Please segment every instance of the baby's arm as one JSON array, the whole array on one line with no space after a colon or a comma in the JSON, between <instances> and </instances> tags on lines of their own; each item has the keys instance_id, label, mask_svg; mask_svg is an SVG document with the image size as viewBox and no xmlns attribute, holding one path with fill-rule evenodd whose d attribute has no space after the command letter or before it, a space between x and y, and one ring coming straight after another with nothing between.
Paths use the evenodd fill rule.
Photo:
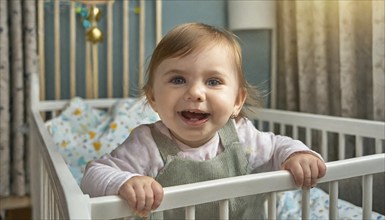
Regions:
<instances>
[{"instance_id":1,"label":"baby's arm","mask_svg":"<svg viewBox=\"0 0 385 220\"><path fill-rule=\"evenodd\" d=\"M297 186L303 188L308 189L315 186L317 182L317 179L323 177L326 172L326 166L324 162L318 157L308 152L296 152L291 155L282 165L282 169L288 170L292 175Z\"/></svg>"},{"instance_id":2,"label":"baby's arm","mask_svg":"<svg viewBox=\"0 0 385 220\"><path fill-rule=\"evenodd\" d=\"M250 166L253 170L253 172L263 172L282 169L288 170L293 176L295 183L299 186L307 188L315 185L317 179L325 175L326 167L321 157L315 152L309 149L305 144L298 140L295 140L286 136L276 135L270 132L261 132L256 129L251 121L244 119L237 122L238 135L241 142L245 144L245 149L249 156Z\"/></svg>"},{"instance_id":3,"label":"baby's arm","mask_svg":"<svg viewBox=\"0 0 385 220\"><path fill-rule=\"evenodd\" d=\"M150 210L158 207L163 197L163 189L152 177L156 176L158 172L164 165L156 145L153 139L145 137L151 137L151 132L148 126L143 125L133 130L127 140L110 154L106 155L99 159L93 161L88 164L86 171L82 180L81 187L84 193L88 194L92 197L110 195L119 195L126 200L130 207L139 215L144 215L150 206ZM153 194L148 200L144 197ZM152 197L153 202L150 201Z\"/></svg>"},{"instance_id":4,"label":"baby's arm","mask_svg":"<svg viewBox=\"0 0 385 220\"><path fill-rule=\"evenodd\" d=\"M158 208L163 198L163 189L161 185L157 181L151 177L145 176L135 176L130 179L124 183L121 187L119 191L119 195L124 198L127 202L130 208L138 215L142 217L147 217L151 210Z\"/></svg>"}]
</instances>

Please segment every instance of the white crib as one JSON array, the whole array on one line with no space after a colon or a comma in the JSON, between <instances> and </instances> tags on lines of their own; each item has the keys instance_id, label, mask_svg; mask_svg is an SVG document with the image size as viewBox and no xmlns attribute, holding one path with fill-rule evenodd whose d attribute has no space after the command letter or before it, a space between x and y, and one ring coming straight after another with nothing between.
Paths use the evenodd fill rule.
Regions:
<instances>
[{"instance_id":1,"label":"white crib","mask_svg":"<svg viewBox=\"0 0 385 220\"><path fill-rule=\"evenodd\" d=\"M59 100L53 101L41 101L44 97L44 65L45 59L44 50L44 28L42 24L44 20L44 1L39 1L39 52L41 59L40 77L32 75L32 101L30 122L31 152L31 193L34 219L113 219L125 217L132 215L125 201L117 196L110 196L91 198L83 193L71 173L62 156L55 149L55 144L45 125L47 111L53 117L64 109L69 100L60 100L60 80L55 81L55 97ZM383 174L385 170L384 138L385 132L385 123L379 122L292 112L266 109L255 109L255 113L251 118L261 130L273 130L277 133L288 134L295 138L304 137L304 142L310 146L315 137L320 140L319 152L326 159L330 156L328 139L330 133L337 134L338 156L335 156L338 160L327 163L327 174L318 182L329 183L330 204L329 217L333 219L338 218L338 185L340 180L361 177L363 186L362 195L363 219L371 218L373 195L381 196L384 201L384 194L379 195L373 187L373 175L378 173ZM195 205L213 201L220 201L220 213L221 219L228 219L228 198L264 193L268 193L268 219L276 219L276 194L281 191L297 189L289 173L285 171L278 171L266 173L256 174L164 188L165 196L161 205L156 211L185 207L186 211L186 219L194 219L195 213ZM93 75L87 82L91 82L91 87L87 89L87 103L96 108L108 109L118 100L113 98L103 99L97 99L98 87L98 75L97 56L90 56L91 64L86 66L87 76ZM75 39L74 35L75 19L74 5L71 1L70 11L71 35L70 45L71 53L70 65L71 87L71 96L75 96L76 92L75 71ZM112 87L111 52L108 48L107 72L108 97L112 97ZM306 219L309 215L309 191L304 189L302 199L302 217ZM355 157L346 159L345 153L352 145L345 142L347 136L355 138ZM106 32L109 37L112 29L111 16L113 3L109 2L107 6L107 22L109 27ZM60 48L60 40L58 32L60 25L59 16L55 16L55 48ZM139 66L144 67L144 41L140 39L139 54ZM371 139L375 147L375 152L371 155L363 155L368 144L366 138ZM55 60L55 74L60 74L60 49ZM127 77L128 67L124 64L123 82L124 88L128 88L128 81ZM144 36L144 11L140 16L140 28L139 35ZM160 27L162 21L158 18L156 22L157 36L157 42L161 36ZM161 1L157 0L156 6L157 18L161 15ZM124 0L123 5L124 16L128 16L128 1ZM139 69L139 84L143 79L143 69ZM55 1L55 13L59 13L59 1ZM141 6L144 10L144 1L140 0ZM123 42L123 47L128 49L128 44ZM124 97L127 97L128 91L123 91ZM106 45L112 45L112 41L108 40ZM311 135L315 130L319 135ZM124 30L125 35L129 30ZM123 58L129 55L125 54Z\"/></svg>"},{"instance_id":2,"label":"white crib","mask_svg":"<svg viewBox=\"0 0 385 220\"><path fill-rule=\"evenodd\" d=\"M33 215L35 219L54 219L58 218L73 219L111 219L130 216L132 214L124 200L117 196L111 196L92 198L83 194L62 157L55 149L55 145L45 126L41 113L60 111L68 101L40 101L32 109L32 148L32 189ZM362 177L363 189L362 199L363 209L363 219L370 218L372 210L372 193L373 174L385 172L385 156L381 141L384 141L385 124L381 122L325 116L268 109L257 109L253 119L271 124L281 125L305 128L307 134L312 130L319 130L322 134L322 153L326 158L327 133L330 132L339 134L339 152L344 152L345 140L345 135L352 135L357 139L356 152L361 153L366 146L362 143L363 138L372 138L376 140L376 154L365 156L359 155L355 158L345 159L343 154L339 154L340 160L327 163L327 174L319 182L329 182L329 188L331 208L329 214L330 218L337 218L338 180L356 177ZM268 219L274 219L276 214L275 205L276 201L275 196L278 191L294 189L296 188L289 173L285 171L272 172L242 176L165 188L165 195L164 200L157 211L181 207L186 207L186 219L194 219L194 206L200 204L212 201L221 201L221 217L226 220L228 202L228 198L264 193L269 193ZM91 105L100 108L109 108L117 99L98 99L86 101ZM303 190L303 218L307 218L309 213L307 200L309 196L308 191ZM309 142L312 135L307 135Z\"/></svg>"}]
</instances>

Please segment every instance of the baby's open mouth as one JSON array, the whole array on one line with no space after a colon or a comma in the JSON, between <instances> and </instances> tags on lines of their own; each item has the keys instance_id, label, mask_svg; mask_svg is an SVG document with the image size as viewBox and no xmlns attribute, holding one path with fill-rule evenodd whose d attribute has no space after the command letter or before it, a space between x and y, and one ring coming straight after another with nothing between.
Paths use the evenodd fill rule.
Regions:
<instances>
[{"instance_id":1,"label":"baby's open mouth","mask_svg":"<svg viewBox=\"0 0 385 220\"><path fill-rule=\"evenodd\" d=\"M192 120L195 121L207 119L210 115L209 113L196 112L188 111L182 111L181 113L182 117L188 120Z\"/></svg>"}]
</instances>

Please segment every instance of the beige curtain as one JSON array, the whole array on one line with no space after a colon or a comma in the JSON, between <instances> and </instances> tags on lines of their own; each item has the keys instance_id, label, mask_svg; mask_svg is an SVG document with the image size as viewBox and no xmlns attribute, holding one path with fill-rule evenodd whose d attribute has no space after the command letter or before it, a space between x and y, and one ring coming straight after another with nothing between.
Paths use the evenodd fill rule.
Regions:
<instances>
[{"instance_id":1,"label":"beige curtain","mask_svg":"<svg viewBox=\"0 0 385 220\"><path fill-rule=\"evenodd\" d=\"M347 117L360 118L385 121L385 89L384 85L385 69L385 40L384 33L385 29L384 18L385 8L383 0L304 1L295 0L291 1L278 1L278 36L277 107L281 109Z\"/></svg>"},{"instance_id":2,"label":"beige curtain","mask_svg":"<svg viewBox=\"0 0 385 220\"><path fill-rule=\"evenodd\" d=\"M0 196L3 197L11 195L22 196L28 193L28 150L28 108L30 100L29 93L29 81L31 74L37 74L36 28L35 0L19 0L5 1L1 0L0 5L0 99L0 172Z\"/></svg>"}]
</instances>

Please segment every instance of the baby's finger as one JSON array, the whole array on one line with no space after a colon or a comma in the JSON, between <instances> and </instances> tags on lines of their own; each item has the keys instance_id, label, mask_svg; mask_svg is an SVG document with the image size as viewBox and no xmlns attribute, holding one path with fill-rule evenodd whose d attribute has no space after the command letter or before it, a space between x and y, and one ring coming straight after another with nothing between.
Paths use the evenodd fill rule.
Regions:
<instances>
[{"instance_id":1,"label":"baby's finger","mask_svg":"<svg viewBox=\"0 0 385 220\"><path fill-rule=\"evenodd\" d=\"M146 184L144 187L145 197L145 202L144 211L148 212L151 211L152 205L153 207L154 198L154 194L152 190L151 186Z\"/></svg>"},{"instance_id":2,"label":"baby's finger","mask_svg":"<svg viewBox=\"0 0 385 220\"><path fill-rule=\"evenodd\" d=\"M306 164L303 164L302 166L303 178L302 187L306 189L310 188L311 187L312 177L312 171L310 166Z\"/></svg>"},{"instance_id":3,"label":"baby's finger","mask_svg":"<svg viewBox=\"0 0 385 220\"><path fill-rule=\"evenodd\" d=\"M289 165L291 166L286 166L283 168L289 171L290 171L294 179L296 186L301 187L303 182L303 171L301 165L297 163L293 163Z\"/></svg>"},{"instance_id":4,"label":"baby's finger","mask_svg":"<svg viewBox=\"0 0 385 220\"><path fill-rule=\"evenodd\" d=\"M141 187L135 187L136 199L136 203L135 210L139 212L140 211L144 210L145 205L146 201L145 200L146 198L144 189Z\"/></svg>"},{"instance_id":5,"label":"baby's finger","mask_svg":"<svg viewBox=\"0 0 385 220\"><path fill-rule=\"evenodd\" d=\"M317 180L319 175L319 170L317 164L311 164L310 168L311 172L311 187L313 187L317 184Z\"/></svg>"},{"instance_id":6,"label":"baby's finger","mask_svg":"<svg viewBox=\"0 0 385 220\"><path fill-rule=\"evenodd\" d=\"M320 178L324 176L325 176L326 172L326 168L327 170L325 163L323 161L319 160L317 160L318 172L318 178Z\"/></svg>"},{"instance_id":7,"label":"baby's finger","mask_svg":"<svg viewBox=\"0 0 385 220\"><path fill-rule=\"evenodd\" d=\"M119 190L119 195L124 198L127 202L128 205L131 209L135 211L136 207L136 195L135 190L134 190L132 185L126 182Z\"/></svg>"},{"instance_id":8,"label":"baby's finger","mask_svg":"<svg viewBox=\"0 0 385 220\"><path fill-rule=\"evenodd\" d=\"M124 191L124 196L123 196L127 202L130 208L131 207L134 211L136 208L137 199L136 194L133 188L131 187L126 187Z\"/></svg>"},{"instance_id":9,"label":"baby's finger","mask_svg":"<svg viewBox=\"0 0 385 220\"><path fill-rule=\"evenodd\" d=\"M163 193L163 188L157 181L153 181L151 185L154 196L154 201L152 206L152 210L154 210L158 208L161 203L161 202L163 199L164 191Z\"/></svg>"}]
</instances>

